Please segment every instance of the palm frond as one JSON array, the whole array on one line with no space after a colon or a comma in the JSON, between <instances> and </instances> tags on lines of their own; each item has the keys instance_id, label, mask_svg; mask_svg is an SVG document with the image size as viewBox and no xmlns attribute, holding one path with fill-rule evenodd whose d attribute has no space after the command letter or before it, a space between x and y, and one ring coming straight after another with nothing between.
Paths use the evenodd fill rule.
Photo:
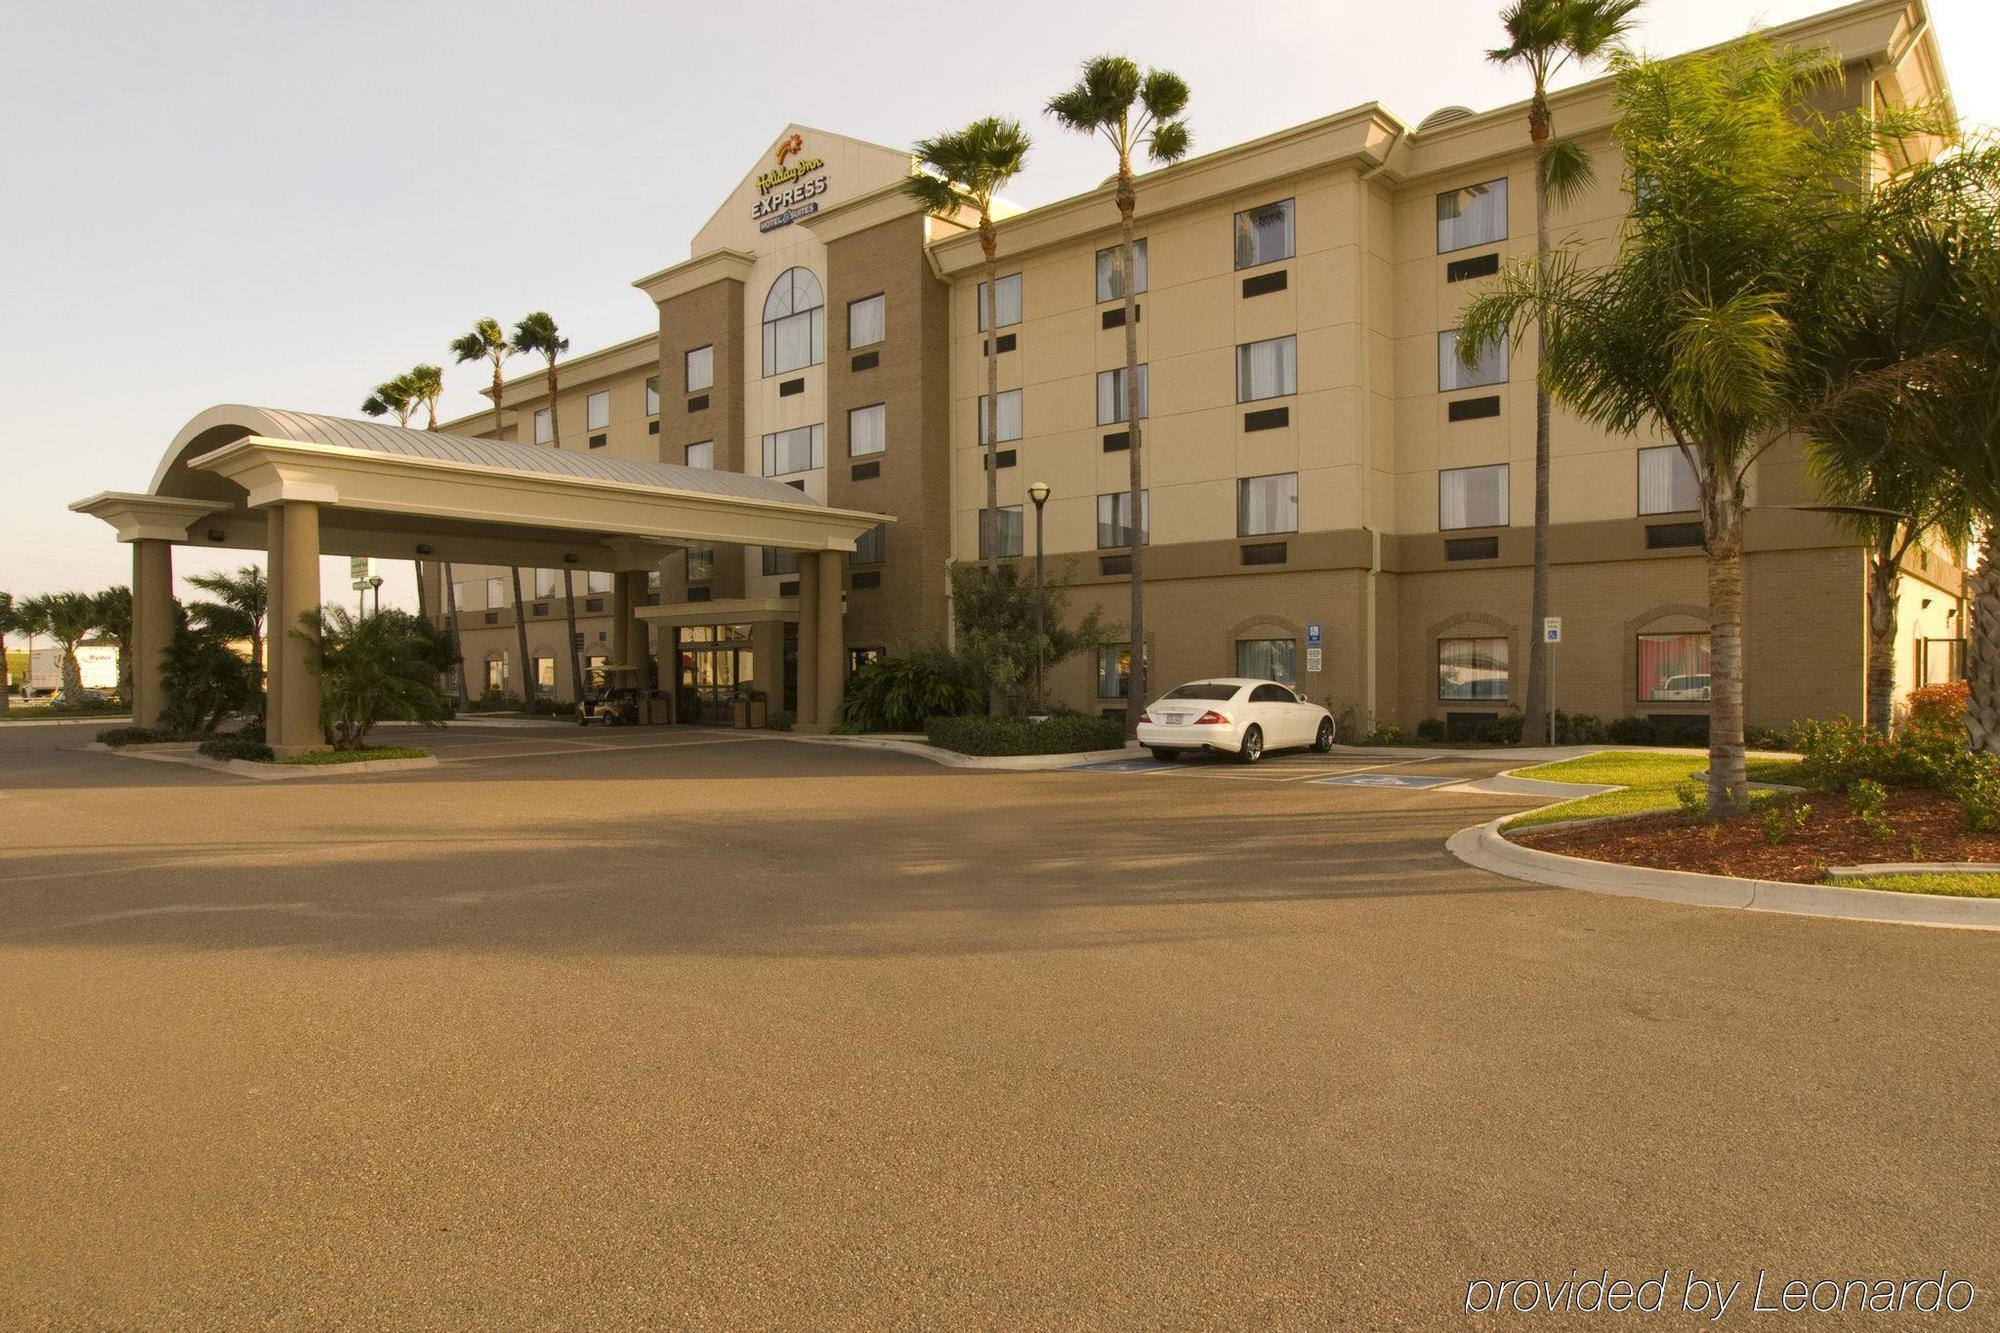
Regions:
<instances>
[{"instance_id":1,"label":"palm frond","mask_svg":"<svg viewBox=\"0 0 2000 1333\"><path fill-rule=\"evenodd\" d=\"M1575 139L1557 139L1550 141L1537 163L1538 181L1545 196L1558 207L1566 208L1584 195L1594 186L1596 179L1594 165L1588 152Z\"/></svg>"}]
</instances>

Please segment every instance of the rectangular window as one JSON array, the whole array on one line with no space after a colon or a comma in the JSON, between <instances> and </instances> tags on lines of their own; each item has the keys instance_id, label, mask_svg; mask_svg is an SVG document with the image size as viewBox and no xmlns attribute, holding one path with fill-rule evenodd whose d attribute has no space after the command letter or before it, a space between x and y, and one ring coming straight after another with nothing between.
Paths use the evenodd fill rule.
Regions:
<instances>
[{"instance_id":1,"label":"rectangular window","mask_svg":"<svg viewBox=\"0 0 2000 1333\"><path fill-rule=\"evenodd\" d=\"M533 418L533 442L538 445L554 443L553 413L551 409L543 408L535 410Z\"/></svg>"},{"instance_id":2,"label":"rectangular window","mask_svg":"<svg viewBox=\"0 0 2000 1333\"><path fill-rule=\"evenodd\" d=\"M1122 246L1113 246L1096 252L1096 302L1101 303L1123 299L1122 272ZM1145 238L1136 238L1133 245L1134 294L1148 291L1148 261L1147 242Z\"/></svg>"},{"instance_id":3,"label":"rectangular window","mask_svg":"<svg viewBox=\"0 0 2000 1333\"><path fill-rule=\"evenodd\" d=\"M489 691L505 692L507 684L506 657L502 655L495 658L489 658L485 664L485 688Z\"/></svg>"},{"instance_id":4,"label":"rectangular window","mask_svg":"<svg viewBox=\"0 0 2000 1333\"><path fill-rule=\"evenodd\" d=\"M710 469L714 468L714 445L711 440L686 445L685 465L692 468Z\"/></svg>"},{"instance_id":5,"label":"rectangular window","mask_svg":"<svg viewBox=\"0 0 2000 1333\"><path fill-rule=\"evenodd\" d=\"M601 391L588 395L586 402L587 430L599 430L608 426L610 411L610 395L608 391Z\"/></svg>"},{"instance_id":6,"label":"rectangular window","mask_svg":"<svg viewBox=\"0 0 2000 1333\"><path fill-rule=\"evenodd\" d=\"M765 576L784 576L797 574L799 567L799 551L768 546L761 548L762 571Z\"/></svg>"},{"instance_id":7,"label":"rectangular window","mask_svg":"<svg viewBox=\"0 0 2000 1333\"><path fill-rule=\"evenodd\" d=\"M662 589L662 574L659 568L647 571L645 582L645 591L650 595L657 595Z\"/></svg>"},{"instance_id":8,"label":"rectangular window","mask_svg":"<svg viewBox=\"0 0 2000 1333\"><path fill-rule=\"evenodd\" d=\"M1098 651L1097 696L1101 699L1123 699L1129 696L1131 672L1131 653L1129 643L1101 646Z\"/></svg>"},{"instance_id":9,"label":"rectangular window","mask_svg":"<svg viewBox=\"0 0 2000 1333\"><path fill-rule=\"evenodd\" d=\"M1016 273L999 278L995 286L994 298L996 305L995 315L999 328L1020 323L1022 316L1022 274ZM986 329L986 283L980 282L976 291L978 327L982 332Z\"/></svg>"},{"instance_id":10,"label":"rectangular window","mask_svg":"<svg viewBox=\"0 0 2000 1333\"><path fill-rule=\"evenodd\" d=\"M1019 557L1023 550L1023 505L1002 506L995 515L995 525L998 531L998 557ZM975 517L980 534L980 558L985 559L988 554L986 536L985 512L982 508Z\"/></svg>"},{"instance_id":11,"label":"rectangular window","mask_svg":"<svg viewBox=\"0 0 2000 1333\"><path fill-rule=\"evenodd\" d=\"M850 561L855 564L880 564L886 559L886 524L877 524L862 534L857 540L856 548Z\"/></svg>"},{"instance_id":12,"label":"rectangular window","mask_svg":"<svg viewBox=\"0 0 2000 1333\"><path fill-rule=\"evenodd\" d=\"M539 656L532 659L534 671L534 691L536 695L546 697L553 696L556 686L556 663L553 657Z\"/></svg>"},{"instance_id":13,"label":"rectangular window","mask_svg":"<svg viewBox=\"0 0 2000 1333\"><path fill-rule=\"evenodd\" d=\"M883 452L886 448L886 408L882 403L850 410L849 416L850 456L860 456Z\"/></svg>"},{"instance_id":14,"label":"rectangular window","mask_svg":"<svg viewBox=\"0 0 2000 1333\"><path fill-rule=\"evenodd\" d=\"M1131 495L1129 491L1101 494L1097 498L1097 544L1100 549L1125 547L1132 544L1131 511ZM1149 491L1141 489L1140 498L1140 512L1139 539L1142 545L1149 540Z\"/></svg>"},{"instance_id":15,"label":"rectangular window","mask_svg":"<svg viewBox=\"0 0 2000 1333\"><path fill-rule=\"evenodd\" d=\"M1023 408L1022 389L1001 391L995 405L997 418L995 443L1021 439L1023 430ZM977 401L977 436L979 445L987 445L987 396L982 394Z\"/></svg>"},{"instance_id":16,"label":"rectangular window","mask_svg":"<svg viewBox=\"0 0 2000 1333\"><path fill-rule=\"evenodd\" d=\"M1099 372L1097 376L1097 420L1100 425L1126 422L1127 399L1124 366L1115 369ZM1142 362L1137 368L1138 413L1141 419L1148 417L1148 365Z\"/></svg>"},{"instance_id":17,"label":"rectangular window","mask_svg":"<svg viewBox=\"0 0 2000 1333\"><path fill-rule=\"evenodd\" d=\"M1237 640L1237 675L1275 681L1288 685L1294 684L1296 678L1295 667L1296 640L1284 639Z\"/></svg>"},{"instance_id":18,"label":"rectangular window","mask_svg":"<svg viewBox=\"0 0 2000 1333\"><path fill-rule=\"evenodd\" d=\"M1439 474L1439 525L1441 530L1507 526L1510 520L1509 499L1509 467L1505 464L1442 470Z\"/></svg>"},{"instance_id":19,"label":"rectangular window","mask_svg":"<svg viewBox=\"0 0 2000 1333\"><path fill-rule=\"evenodd\" d=\"M1439 699L1444 700L1505 700L1508 695L1508 640L1503 637L1446 638L1438 640Z\"/></svg>"},{"instance_id":20,"label":"rectangular window","mask_svg":"<svg viewBox=\"0 0 2000 1333\"><path fill-rule=\"evenodd\" d=\"M825 467L823 425L813 424L763 436L764 476L782 476Z\"/></svg>"},{"instance_id":21,"label":"rectangular window","mask_svg":"<svg viewBox=\"0 0 2000 1333\"><path fill-rule=\"evenodd\" d=\"M1699 486L1694 472L1681 448L1675 445L1637 450L1639 513L1643 515L1699 511L1701 506Z\"/></svg>"},{"instance_id":22,"label":"rectangular window","mask_svg":"<svg viewBox=\"0 0 2000 1333\"><path fill-rule=\"evenodd\" d=\"M645 414L649 417L657 417L660 413L660 381L658 376L652 376L647 378L645 385Z\"/></svg>"},{"instance_id":23,"label":"rectangular window","mask_svg":"<svg viewBox=\"0 0 2000 1333\"><path fill-rule=\"evenodd\" d=\"M1238 346L1238 402L1245 402L1294 394L1297 390L1296 336L1287 336Z\"/></svg>"},{"instance_id":24,"label":"rectangular window","mask_svg":"<svg viewBox=\"0 0 2000 1333\"><path fill-rule=\"evenodd\" d=\"M705 544L686 547L687 577L688 582L702 582L714 578L714 547Z\"/></svg>"},{"instance_id":25,"label":"rectangular window","mask_svg":"<svg viewBox=\"0 0 2000 1333\"><path fill-rule=\"evenodd\" d=\"M1243 537L1279 533L1290 533L1298 530L1297 473L1286 473L1238 479L1238 535Z\"/></svg>"},{"instance_id":26,"label":"rectangular window","mask_svg":"<svg viewBox=\"0 0 2000 1333\"><path fill-rule=\"evenodd\" d=\"M607 594L613 589L614 576L611 571L593 570L585 572L585 589L588 594Z\"/></svg>"},{"instance_id":27,"label":"rectangular window","mask_svg":"<svg viewBox=\"0 0 2000 1333\"><path fill-rule=\"evenodd\" d=\"M555 596L558 589L558 571L554 569L535 569L534 574L534 594L537 599L543 599Z\"/></svg>"},{"instance_id":28,"label":"rectangular window","mask_svg":"<svg viewBox=\"0 0 2000 1333\"><path fill-rule=\"evenodd\" d=\"M824 363L824 306L815 307L766 321L762 324L763 340L763 373L766 377Z\"/></svg>"},{"instance_id":29,"label":"rectangular window","mask_svg":"<svg viewBox=\"0 0 2000 1333\"><path fill-rule=\"evenodd\" d=\"M486 581L486 596L485 605L487 609L499 608L506 604L505 581L497 577L488 577Z\"/></svg>"},{"instance_id":30,"label":"rectangular window","mask_svg":"<svg viewBox=\"0 0 2000 1333\"><path fill-rule=\"evenodd\" d=\"M1507 382L1509 374L1508 346L1504 337L1484 345L1481 349L1476 363L1469 367L1459 360L1459 330L1442 330L1438 335L1438 388L1444 392Z\"/></svg>"},{"instance_id":31,"label":"rectangular window","mask_svg":"<svg viewBox=\"0 0 2000 1333\"><path fill-rule=\"evenodd\" d=\"M1441 193L1436 198L1437 232L1437 249L1440 254L1472 246L1496 242L1507 238L1507 181L1505 177L1460 189Z\"/></svg>"},{"instance_id":32,"label":"rectangular window","mask_svg":"<svg viewBox=\"0 0 2000 1333\"><path fill-rule=\"evenodd\" d=\"M472 608L473 594L476 584L468 581L456 581L453 586L456 608L461 613Z\"/></svg>"},{"instance_id":33,"label":"rectangular window","mask_svg":"<svg viewBox=\"0 0 2000 1333\"><path fill-rule=\"evenodd\" d=\"M685 355L685 380L687 393L695 393L711 388L714 381L714 350L712 344L688 351Z\"/></svg>"},{"instance_id":34,"label":"rectangular window","mask_svg":"<svg viewBox=\"0 0 2000 1333\"><path fill-rule=\"evenodd\" d=\"M884 342L885 337L885 295L876 295L850 302L848 308L848 345L851 350Z\"/></svg>"},{"instance_id":35,"label":"rectangular window","mask_svg":"<svg viewBox=\"0 0 2000 1333\"><path fill-rule=\"evenodd\" d=\"M1294 200L1287 199L1240 212L1235 215L1235 267L1239 270L1288 259L1294 256Z\"/></svg>"},{"instance_id":36,"label":"rectangular window","mask_svg":"<svg viewBox=\"0 0 2000 1333\"><path fill-rule=\"evenodd\" d=\"M1710 636L1706 631L1669 634L1642 634L1637 636L1637 697L1640 702L1707 702L1711 700L1710 655Z\"/></svg>"}]
</instances>

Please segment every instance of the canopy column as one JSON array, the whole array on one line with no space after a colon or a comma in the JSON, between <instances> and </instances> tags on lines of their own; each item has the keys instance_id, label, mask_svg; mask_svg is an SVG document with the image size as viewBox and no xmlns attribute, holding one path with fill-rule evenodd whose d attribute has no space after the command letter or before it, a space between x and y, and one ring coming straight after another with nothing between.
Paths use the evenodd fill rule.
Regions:
<instances>
[{"instance_id":1,"label":"canopy column","mask_svg":"<svg viewBox=\"0 0 2000 1333\"><path fill-rule=\"evenodd\" d=\"M163 669L174 631L171 542L153 537L132 541L133 570L132 583L133 605L133 692L132 707L135 727L157 728L164 708Z\"/></svg>"},{"instance_id":2,"label":"canopy column","mask_svg":"<svg viewBox=\"0 0 2000 1333\"><path fill-rule=\"evenodd\" d=\"M803 578L801 584L801 616L809 614L816 618L818 717L820 724L829 729L838 721L845 680L845 645L843 599L842 552L825 551L804 556L801 569L810 563L818 566L816 595L809 610Z\"/></svg>"},{"instance_id":3,"label":"canopy column","mask_svg":"<svg viewBox=\"0 0 2000 1333\"><path fill-rule=\"evenodd\" d=\"M284 596L284 527L282 506L272 506L266 510L266 578L267 596L265 640L263 658L267 739L275 736L281 714L281 685L283 674L278 658L284 641L295 622L287 612Z\"/></svg>"},{"instance_id":4,"label":"canopy column","mask_svg":"<svg viewBox=\"0 0 2000 1333\"><path fill-rule=\"evenodd\" d=\"M321 717L321 685L316 669L319 646L317 630L299 619L321 607L319 505L305 501L289 501L276 507L281 513L281 562L270 582L281 585L280 604L290 623L273 635L275 651L271 655L279 707L270 715L269 743L279 759L326 748Z\"/></svg>"},{"instance_id":5,"label":"canopy column","mask_svg":"<svg viewBox=\"0 0 2000 1333\"><path fill-rule=\"evenodd\" d=\"M618 661L637 667L639 674L636 682L642 689L648 686L648 666L651 656L648 626L637 614L645 604L646 574L642 571L619 571L614 576L614 619L616 632L622 632L624 647Z\"/></svg>"},{"instance_id":6,"label":"canopy column","mask_svg":"<svg viewBox=\"0 0 2000 1333\"><path fill-rule=\"evenodd\" d=\"M798 601L799 613L796 652L796 678L797 726L802 731L821 730L820 699L818 688L819 642L818 592L821 572L817 558L804 553L798 563Z\"/></svg>"}]
</instances>

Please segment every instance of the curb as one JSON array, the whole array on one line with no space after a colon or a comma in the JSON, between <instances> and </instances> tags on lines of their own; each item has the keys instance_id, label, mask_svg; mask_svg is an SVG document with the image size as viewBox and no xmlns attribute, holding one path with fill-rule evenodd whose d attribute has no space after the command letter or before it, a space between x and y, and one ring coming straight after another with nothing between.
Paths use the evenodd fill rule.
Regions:
<instances>
[{"instance_id":1,"label":"curb","mask_svg":"<svg viewBox=\"0 0 2000 1333\"><path fill-rule=\"evenodd\" d=\"M1968 862L1950 863L1877 863L1848 866L1829 867L1826 873L1832 877L1852 877L1894 875L1971 874L1987 875L2000 874L2000 864Z\"/></svg>"},{"instance_id":2,"label":"curb","mask_svg":"<svg viewBox=\"0 0 2000 1333\"><path fill-rule=\"evenodd\" d=\"M277 781L356 774L381 773L437 768L440 763L436 755L321 765L297 765L240 760L217 760L198 753L197 742L175 742L117 747L92 742L89 749L130 758L175 764L260 781Z\"/></svg>"},{"instance_id":3,"label":"curb","mask_svg":"<svg viewBox=\"0 0 2000 1333\"><path fill-rule=\"evenodd\" d=\"M1107 762L1132 757L1138 749L1134 743L1122 749L1042 755L1000 756L970 756L940 749L923 742L881 737L855 736L814 736L795 733L777 733L781 738L806 743L875 750L911 755L948 767L994 771L1058 771L1092 763Z\"/></svg>"},{"instance_id":4,"label":"curb","mask_svg":"<svg viewBox=\"0 0 2000 1333\"><path fill-rule=\"evenodd\" d=\"M1518 880L1615 896L1636 897L1693 906L1728 908L1881 923L2000 930L2000 900L1904 894L1878 890L1748 879L1623 865L1534 850L1509 841L1499 832L1503 817L1451 835L1446 850L1465 864Z\"/></svg>"}]
</instances>

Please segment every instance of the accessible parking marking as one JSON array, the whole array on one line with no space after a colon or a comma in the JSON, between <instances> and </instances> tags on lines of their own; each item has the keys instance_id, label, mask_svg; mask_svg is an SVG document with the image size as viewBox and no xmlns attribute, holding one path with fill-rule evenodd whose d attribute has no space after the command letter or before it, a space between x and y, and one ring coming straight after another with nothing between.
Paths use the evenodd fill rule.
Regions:
<instances>
[{"instance_id":1,"label":"accessible parking marking","mask_svg":"<svg viewBox=\"0 0 2000 1333\"><path fill-rule=\"evenodd\" d=\"M1358 772L1311 780L1318 785L1341 785L1390 789L1424 789L1451 784L1463 780L1458 778L1372 772Z\"/></svg>"}]
</instances>

